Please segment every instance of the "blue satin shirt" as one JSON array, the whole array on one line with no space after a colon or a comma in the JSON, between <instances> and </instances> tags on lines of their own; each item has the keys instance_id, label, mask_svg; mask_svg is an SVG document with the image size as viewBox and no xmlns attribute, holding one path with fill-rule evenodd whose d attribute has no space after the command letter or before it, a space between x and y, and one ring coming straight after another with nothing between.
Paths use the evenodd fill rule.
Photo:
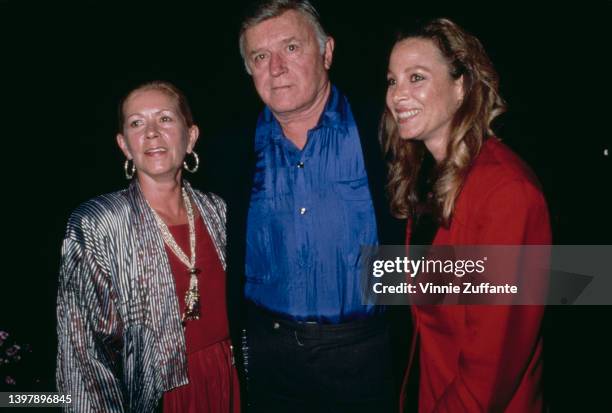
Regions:
<instances>
[{"instance_id":1,"label":"blue satin shirt","mask_svg":"<svg viewBox=\"0 0 612 413\"><path fill-rule=\"evenodd\" d=\"M358 130L346 97L332 85L330 96L317 126L309 131L306 145L300 150L284 136L281 127L269 109L265 108L258 121L255 140L256 167L248 215L247 236L245 293L248 300L269 311L297 321L314 321L326 323L336 323L364 318L380 310L373 305L361 305L360 276L360 246L365 245L377 245L378 241L374 209L365 168Z\"/></svg>"}]
</instances>

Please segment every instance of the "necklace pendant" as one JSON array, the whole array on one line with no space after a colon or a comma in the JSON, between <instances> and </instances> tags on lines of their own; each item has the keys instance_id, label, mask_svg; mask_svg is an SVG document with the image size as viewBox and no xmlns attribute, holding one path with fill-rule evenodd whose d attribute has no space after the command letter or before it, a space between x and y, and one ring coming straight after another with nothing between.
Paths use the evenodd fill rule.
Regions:
<instances>
[{"instance_id":1,"label":"necklace pendant","mask_svg":"<svg viewBox=\"0 0 612 413\"><path fill-rule=\"evenodd\" d=\"M185 296L185 306L186 304L185 312L183 316L183 322L187 320L195 320L199 319L200 312L199 293L198 286L198 282L196 273L200 271L196 268L190 268L189 271L191 275L189 287L187 292Z\"/></svg>"}]
</instances>

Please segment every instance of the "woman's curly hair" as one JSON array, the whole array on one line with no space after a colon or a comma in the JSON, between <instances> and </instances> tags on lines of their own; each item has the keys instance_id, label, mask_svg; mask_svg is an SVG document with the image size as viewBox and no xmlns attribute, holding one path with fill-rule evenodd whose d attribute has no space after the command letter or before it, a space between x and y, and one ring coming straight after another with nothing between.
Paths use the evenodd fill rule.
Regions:
<instances>
[{"instance_id":1,"label":"woman's curly hair","mask_svg":"<svg viewBox=\"0 0 612 413\"><path fill-rule=\"evenodd\" d=\"M427 39L432 41L438 48L448 64L450 75L454 80L463 77L463 99L451 122L451 131L446 152L446 158L438 164L437 177L433 190L433 197L435 213L443 226L448 227L452 218L455 202L471 164L478 153L485 139L493 135L491 121L505 111L505 104L498 91L499 82L497 73L479 40L448 19L439 18L427 22L414 30L398 36L396 43L411 38ZM416 184L425 152L424 144L419 141L401 139L392 114L387 107L381 119L380 130L380 138L389 168L387 189L390 199L392 214L398 218L407 218L413 215L418 200Z\"/></svg>"}]
</instances>

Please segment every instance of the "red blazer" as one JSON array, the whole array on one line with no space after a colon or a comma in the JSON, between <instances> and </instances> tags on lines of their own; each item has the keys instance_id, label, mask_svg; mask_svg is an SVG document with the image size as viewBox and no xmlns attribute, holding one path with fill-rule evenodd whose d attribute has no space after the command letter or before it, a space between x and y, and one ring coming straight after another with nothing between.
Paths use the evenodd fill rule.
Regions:
<instances>
[{"instance_id":1,"label":"red blazer","mask_svg":"<svg viewBox=\"0 0 612 413\"><path fill-rule=\"evenodd\" d=\"M415 331L411 355L415 353L416 337L420 342L419 412L539 412L543 410L542 387L542 347L541 324L544 308L540 306L484 306L457 305L453 306L412 306ZM457 201L450 229L439 228L432 245L496 245L551 244L551 237L548 212L545 200L531 171L514 153L496 139L492 138L485 142L468 175ZM403 409L408 374L406 374L401 403ZM408 224L407 241L411 237Z\"/></svg>"}]
</instances>

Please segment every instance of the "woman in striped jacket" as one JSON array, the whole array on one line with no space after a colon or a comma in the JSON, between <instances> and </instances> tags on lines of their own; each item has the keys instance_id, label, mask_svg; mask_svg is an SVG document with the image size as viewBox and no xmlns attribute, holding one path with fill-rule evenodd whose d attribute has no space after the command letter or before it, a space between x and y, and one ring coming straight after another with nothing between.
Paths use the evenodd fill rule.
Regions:
<instances>
[{"instance_id":1,"label":"woman in striped jacket","mask_svg":"<svg viewBox=\"0 0 612 413\"><path fill-rule=\"evenodd\" d=\"M126 178L133 180L127 189L95 198L79 206L70 217L62 250L57 313L58 317L58 351L57 382L59 391L72 395L71 411L145 412L154 411L162 396L164 411L199 412L237 412L239 408L237 379L230 345L225 300L225 230L226 210L224 202L216 195L195 190L182 177L182 168L194 173L199 162L193 149L199 133L184 95L174 86L166 82L151 82L132 90L120 104L117 142L127 159L125 165Z\"/></svg>"}]
</instances>

